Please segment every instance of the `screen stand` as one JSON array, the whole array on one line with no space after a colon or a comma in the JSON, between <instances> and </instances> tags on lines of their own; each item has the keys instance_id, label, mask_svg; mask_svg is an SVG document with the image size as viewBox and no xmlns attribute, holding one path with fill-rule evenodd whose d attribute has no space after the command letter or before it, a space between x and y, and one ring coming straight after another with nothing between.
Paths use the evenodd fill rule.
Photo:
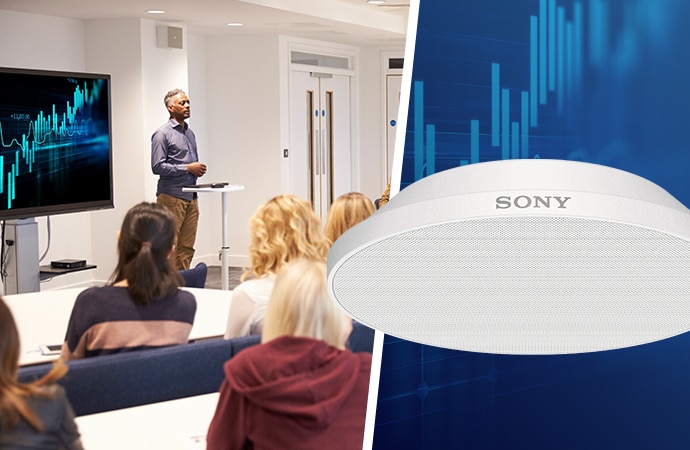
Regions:
<instances>
[{"instance_id":1,"label":"screen stand","mask_svg":"<svg viewBox=\"0 0 690 450\"><path fill-rule=\"evenodd\" d=\"M6 261L7 275L5 282L5 294L14 294L40 291L38 236L38 225L34 218L11 220L6 221L5 240L4 247L7 248L7 257Z\"/></svg>"}]
</instances>

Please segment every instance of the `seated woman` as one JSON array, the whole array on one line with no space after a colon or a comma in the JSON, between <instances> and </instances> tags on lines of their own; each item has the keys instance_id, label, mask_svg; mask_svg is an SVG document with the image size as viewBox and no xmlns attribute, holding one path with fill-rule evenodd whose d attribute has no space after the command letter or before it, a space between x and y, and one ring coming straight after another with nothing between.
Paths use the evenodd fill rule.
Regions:
<instances>
[{"instance_id":1,"label":"seated woman","mask_svg":"<svg viewBox=\"0 0 690 450\"><path fill-rule=\"evenodd\" d=\"M325 263L307 260L298 260L288 264L279 273L267 308L261 344L244 350L224 364L225 379L221 386L218 404L207 434L207 450L254 448L362 449L371 361L371 353L354 353L344 348L353 323L328 296Z\"/></svg>"},{"instance_id":2,"label":"seated woman","mask_svg":"<svg viewBox=\"0 0 690 450\"><path fill-rule=\"evenodd\" d=\"M5 302L0 297L0 449L82 449L79 432L75 423L73 411L66 397L64 388L54 383L67 372L67 367L60 361L56 362L51 370L39 380L31 383L19 383L17 379L20 347L18 331L14 320Z\"/></svg>"},{"instance_id":3,"label":"seated woman","mask_svg":"<svg viewBox=\"0 0 690 450\"><path fill-rule=\"evenodd\" d=\"M309 202L291 194L283 194L275 197L259 207L249 222L250 243L249 254L251 267L243 273L240 284L233 291L225 336L226 339L253 334L261 334L266 306L275 281L275 274L289 261L300 258L312 259L325 262L330 244L324 233L321 222ZM250 275L252 279L247 280Z\"/></svg>"},{"instance_id":4,"label":"seated woman","mask_svg":"<svg viewBox=\"0 0 690 450\"><path fill-rule=\"evenodd\" d=\"M350 192L339 196L331 205L327 218L325 230L327 235L331 242L334 242L348 229L364 220L375 212L375 207L373 202L366 196L358 192Z\"/></svg>"},{"instance_id":5,"label":"seated woman","mask_svg":"<svg viewBox=\"0 0 690 450\"><path fill-rule=\"evenodd\" d=\"M196 300L192 294L179 288L183 282L180 275L171 263L170 258L174 253L175 223L173 216L164 206L151 203L141 203L130 209L124 219L118 237L118 264L108 285L86 289L76 299L68 325L65 342L60 356L64 360L156 347L187 343L196 312Z\"/></svg>"}]
</instances>

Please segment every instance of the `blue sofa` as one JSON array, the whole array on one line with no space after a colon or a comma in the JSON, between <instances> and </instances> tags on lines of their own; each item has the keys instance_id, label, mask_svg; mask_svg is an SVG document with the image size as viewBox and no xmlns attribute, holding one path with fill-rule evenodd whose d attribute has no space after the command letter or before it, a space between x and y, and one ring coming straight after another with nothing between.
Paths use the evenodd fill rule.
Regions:
<instances>
[{"instance_id":1,"label":"blue sofa","mask_svg":"<svg viewBox=\"0 0 690 450\"><path fill-rule=\"evenodd\" d=\"M228 340L216 339L201 340L187 344L68 361L69 371L59 382L65 388L76 415L80 416L174 399L217 392L224 378L223 366L226 361L244 349L260 342L260 335L255 335ZM372 329L355 322L348 344L352 351L372 351L374 334ZM25 382L37 379L51 369L51 363L20 367L18 380Z\"/></svg>"},{"instance_id":2,"label":"blue sofa","mask_svg":"<svg viewBox=\"0 0 690 450\"><path fill-rule=\"evenodd\" d=\"M218 391L224 377L223 364L234 355L243 349L260 342L260 336L250 336L231 340L215 339L203 340L187 344L68 361L69 373L58 382L65 387L69 399L77 416L90 414L180 398L210 393ZM50 368L51 364L20 367L19 380L24 382L36 379L45 374Z\"/></svg>"}]
</instances>

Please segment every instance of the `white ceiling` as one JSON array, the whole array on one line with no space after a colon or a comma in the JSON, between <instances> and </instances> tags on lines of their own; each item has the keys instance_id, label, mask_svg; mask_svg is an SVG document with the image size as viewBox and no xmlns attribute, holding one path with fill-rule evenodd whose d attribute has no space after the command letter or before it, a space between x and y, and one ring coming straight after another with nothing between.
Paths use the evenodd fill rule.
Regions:
<instances>
[{"instance_id":1,"label":"white ceiling","mask_svg":"<svg viewBox=\"0 0 690 450\"><path fill-rule=\"evenodd\" d=\"M12 11L88 20L97 19L119 19L136 18L149 19L165 23L185 25L189 33L204 35L242 35L283 34L310 39L315 39L354 45L404 44L410 0L387 0L385 5L372 5L363 0L0 0L0 9ZM166 10L165 14L150 14L146 11L152 9ZM228 27L229 22L243 22L243 27Z\"/></svg>"}]
</instances>

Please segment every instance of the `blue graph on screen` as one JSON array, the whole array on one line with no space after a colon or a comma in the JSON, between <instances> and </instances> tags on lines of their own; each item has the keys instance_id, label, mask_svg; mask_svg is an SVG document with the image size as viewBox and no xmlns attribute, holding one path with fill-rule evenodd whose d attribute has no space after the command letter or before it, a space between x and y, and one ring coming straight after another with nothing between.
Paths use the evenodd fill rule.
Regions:
<instances>
[{"instance_id":1,"label":"blue graph on screen","mask_svg":"<svg viewBox=\"0 0 690 450\"><path fill-rule=\"evenodd\" d=\"M455 2L421 0L400 188L426 176L461 165L501 159L528 158L572 159L604 164L638 174L660 185L685 204L690 206L690 189L686 180L690 164L690 83L690 56L686 56L686 43L690 41L690 3L683 0L468 0ZM690 436L686 424L690 416L690 359L684 357L690 343L689 333L671 339L618 351L556 356L507 356L455 351L421 345L385 336L374 435L374 448L439 449L468 449L690 448Z\"/></svg>"},{"instance_id":2,"label":"blue graph on screen","mask_svg":"<svg viewBox=\"0 0 690 450\"><path fill-rule=\"evenodd\" d=\"M669 167L661 167L655 155L660 147L683 157L688 141L679 139L678 128L690 126L690 117L686 114L688 98L686 86L688 63L678 52L688 33L680 28L682 13L688 7L680 1L606 0L559 1L554 0L466 2L444 6L444 14L436 15L433 23L424 24L423 12L438 8L433 0L422 4L417 45L426 50L416 53L401 187L432 173L460 165L498 159L527 158L553 158L589 161L639 172L640 167L648 166L640 174L664 186L675 195L686 192L675 177L668 177Z\"/></svg>"},{"instance_id":3,"label":"blue graph on screen","mask_svg":"<svg viewBox=\"0 0 690 450\"><path fill-rule=\"evenodd\" d=\"M75 195L75 178L82 177L87 187L89 179L107 174L93 172L94 162L109 158L108 121L106 83L103 79L78 80L70 77L42 80L43 85L31 85L31 76L22 77L6 73L8 93L0 106L0 196L3 210L21 207L57 204L67 199L71 202L89 200L93 192L82 188L79 195Z\"/></svg>"}]
</instances>

